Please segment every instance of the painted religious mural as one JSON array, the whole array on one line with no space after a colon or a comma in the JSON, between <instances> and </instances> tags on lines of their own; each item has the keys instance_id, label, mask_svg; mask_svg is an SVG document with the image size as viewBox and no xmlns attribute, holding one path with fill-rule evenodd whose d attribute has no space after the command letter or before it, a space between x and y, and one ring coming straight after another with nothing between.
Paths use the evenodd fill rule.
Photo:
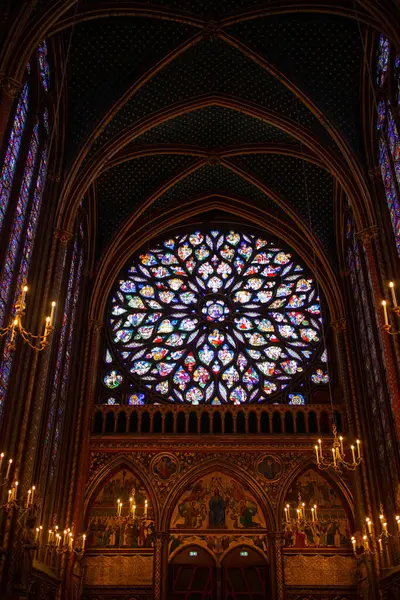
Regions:
<instances>
[{"instance_id":1,"label":"painted religious mural","mask_svg":"<svg viewBox=\"0 0 400 600\"><path fill-rule=\"evenodd\" d=\"M89 508L87 522L87 546L94 548L111 548L135 549L153 548L155 539L155 528L152 509L145 490L141 482L131 473L127 469L122 469L106 480Z\"/></svg>"},{"instance_id":2,"label":"painted religious mural","mask_svg":"<svg viewBox=\"0 0 400 600\"><path fill-rule=\"evenodd\" d=\"M217 471L202 478L186 488L176 507L171 520L171 530L222 530L231 531L266 528L265 520L258 504L249 490L233 479Z\"/></svg>"},{"instance_id":3,"label":"painted religious mural","mask_svg":"<svg viewBox=\"0 0 400 600\"><path fill-rule=\"evenodd\" d=\"M351 546L351 527L346 510L340 497L327 480L314 470L310 469L304 473L296 480L288 491L285 502L284 517L285 545L289 547L300 548L347 548Z\"/></svg>"}]
</instances>

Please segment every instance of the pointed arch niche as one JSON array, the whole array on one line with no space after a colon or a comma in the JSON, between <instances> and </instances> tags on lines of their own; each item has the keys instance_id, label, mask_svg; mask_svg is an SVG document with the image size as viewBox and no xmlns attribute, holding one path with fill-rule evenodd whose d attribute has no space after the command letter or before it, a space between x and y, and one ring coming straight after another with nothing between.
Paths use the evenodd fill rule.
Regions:
<instances>
[{"instance_id":1,"label":"pointed arch niche","mask_svg":"<svg viewBox=\"0 0 400 600\"><path fill-rule=\"evenodd\" d=\"M350 494L324 473L311 466L307 466L290 481L286 489L282 509L282 529L285 535L285 549L295 551L296 553L303 552L343 553L347 554L351 549L351 537L354 530Z\"/></svg>"},{"instance_id":2,"label":"pointed arch niche","mask_svg":"<svg viewBox=\"0 0 400 600\"><path fill-rule=\"evenodd\" d=\"M85 514L85 524L87 535L87 549L85 583L86 587L108 585L150 588L152 584L157 508L154 503L154 494L149 482L126 461L117 460L106 471L101 472L88 491ZM123 504L118 511L118 501Z\"/></svg>"},{"instance_id":3,"label":"pointed arch niche","mask_svg":"<svg viewBox=\"0 0 400 600\"><path fill-rule=\"evenodd\" d=\"M266 498L258 494L253 482L247 482L245 476L221 465L209 465L188 478L171 497L165 516L169 521L169 576L169 592L175 598L186 598L188 593L202 593L202 598L213 599L215 590L222 587L223 597L238 598L244 597L253 599L264 598L269 591L270 580L268 550L268 523L271 517ZM181 587L183 596L179 596Z\"/></svg>"}]
</instances>

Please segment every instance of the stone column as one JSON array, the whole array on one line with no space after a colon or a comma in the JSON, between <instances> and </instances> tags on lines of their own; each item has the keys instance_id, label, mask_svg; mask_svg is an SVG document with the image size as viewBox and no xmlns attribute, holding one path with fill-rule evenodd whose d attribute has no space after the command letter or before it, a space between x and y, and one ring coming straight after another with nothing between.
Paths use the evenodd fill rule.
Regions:
<instances>
[{"instance_id":1,"label":"stone column","mask_svg":"<svg viewBox=\"0 0 400 600\"><path fill-rule=\"evenodd\" d=\"M153 571L153 579L154 583L153 588L153 596L154 600L167 600L168 572L168 546L169 534L166 532L158 532L156 536Z\"/></svg>"},{"instance_id":2,"label":"stone column","mask_svg":"<svg viewBox=\"0 0 400 600\"><path fill-rule=\"evenodd\" d=\"M272 532L268 534L269 544L270 573L271 593L271 600L284 600L285 595L284 584L284 567L283 558L284 536L284 532Z\"/></svg>"}]
</instances>

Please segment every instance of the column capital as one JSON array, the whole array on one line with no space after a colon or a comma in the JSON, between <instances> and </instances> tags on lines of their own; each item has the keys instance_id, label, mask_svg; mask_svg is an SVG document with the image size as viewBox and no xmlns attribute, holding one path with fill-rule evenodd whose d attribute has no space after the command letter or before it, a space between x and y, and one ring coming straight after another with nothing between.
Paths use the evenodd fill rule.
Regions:
<instances>
[{"instance_id":1,"label":"column capital","mask_svg":"<svg viewBox=\"0 0 400 600\"><path fill-rule=\"evenodd\" d=\"M270 532L270 535L273 546L277 549L281 549L284 547L285 543L285 536L284 532L280 531L276 532Z\"/></svg>"},{"instance_id":2,"label":"column capital","mask_svg":"<svg viewBox=\"0 0 400 600\"><path fill-rule=\"evenodd\" d=\"M102 330L104 324L103 321L101 321L94 319L89 319L89 325L93 330L94 331L98 332Z\"/></svg>"},{"instance_id":3,"label":"column capital","mask_svg":"<svg viewBox=\"0 0 400 600\"><path fill-rule=\"evenodd\" d=\"M56 229L54 232L54 237L55 237L60 240L61 245L63 246L67 246L69 242L73 237L73 233L70 232L66 230Z\"/></svg>"},{"instance_id":4,"label":"column capital","mask_svg":"<svg viewBox=\"0 0 400 600\"><path fill-rule=\"evenodd\" d=\"M344 317L342 318L331 322L331 326L339 333L346 331L347 327L347 319Z\"/></svg>"},{"instance_id":5,"label":"column capital","mask_svg":"<svg viewBox=\"0 0 400 600\"><path fill-rule=\"evenodd\" d=\"M3 91L10 99L14 100L18 95L22 87L22 82L19 81L11 77L6 76L5 74L0 72L0 87Z\"/></svg>"},{"instance_id":6,"label":"column capital","mask_svg":"<svg viewBox=\"0 0 400 600\"><path fill-rule=\"evenodd\" d=\"M356 238L361 241L364 247L366 248L370 246L372 241L372 240L377 238L379 234L379 230L377 226L375 225L371 225L371 226L364 229L356 233Z\"/></svg>"}]
</instances>

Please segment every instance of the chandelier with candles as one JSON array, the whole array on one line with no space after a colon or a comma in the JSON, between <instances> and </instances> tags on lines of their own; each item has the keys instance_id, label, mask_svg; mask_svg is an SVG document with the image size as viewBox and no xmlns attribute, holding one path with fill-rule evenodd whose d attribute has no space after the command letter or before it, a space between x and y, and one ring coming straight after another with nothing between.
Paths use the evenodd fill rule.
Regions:
<instances>
[{"instance_id":1,"label":"chandelier with candles","mask_svg":"<svg viewBox=\"0 0 400 600\"><path fill-rule=\"evenodd\" d=\"M45 320L44 331L42 335L35 335L25 329L22 324L23 317L25 316L25 310L26 306L25 301L27 290L28 292L27 280L24 278L22 282L22 286L15 305L15 312L10 321L9 325L5 328L0 328L0 338L9 334L9 339L6 345L7 352L13 352L16 348L16 339L19 334L24 342L36 351L43 351L48 345L48 339L54 329L53 324L54 313L56 304L53 300L51 304L51 314Z\"/></svg>"},{"instance_id":2,"label":"chandelier with candles","mask_svg":"<svg viewBox=\"0 0 400 600\"><path fill-rule=\"evenodd\" d=\"M325 456L321 439L318 440L318 444L314 446L316 455L318 469L323 470L333 469L339 473L345 469L350 470L355 470L361 463L363 459L360 450L360 440L356 439L356 449L354 445L350 446L352 458L351 462L346 459L346 453L344 449L344 438L337 435L337 430L336 425L333 425L333 433L334 437L331 452Z\"/></svg>"},{"instance_id":3,"label":"chandelier with candles","mask_svg":"<svg viewBox=\"0 0 400 600\"><path fill-rule=\"evenodd\" d=\"M385 324L383 328L389 335L400 335L400 329L395 330L389 322L388 313L387 303L385 299L382 302ZM390 281L389 286L391 293L393 305L392 312L398 317L400 317L400 307L397 303L397 299L394 282Z\"/></svg>"}]
</instances>

